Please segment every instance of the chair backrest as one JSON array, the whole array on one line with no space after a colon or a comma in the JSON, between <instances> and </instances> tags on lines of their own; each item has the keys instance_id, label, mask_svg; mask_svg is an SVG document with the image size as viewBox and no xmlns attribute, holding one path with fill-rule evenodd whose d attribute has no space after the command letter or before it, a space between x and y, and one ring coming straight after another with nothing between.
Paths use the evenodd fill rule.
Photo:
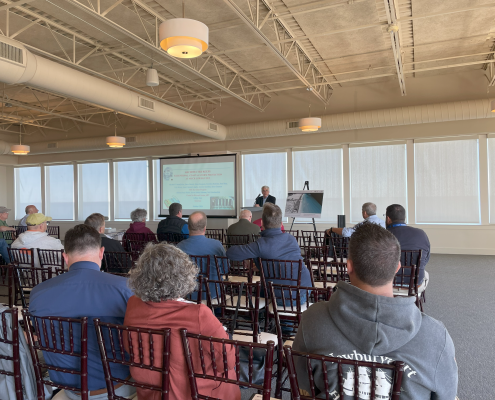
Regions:
<instances>
[{"instance_id":1,"label":"chair backrest","mask_svg":"<svg viewBox=\"0 0 495 400\"><path fill-rule=\"evenodd\" d=\"M217 240L223 243L224 231L223 229L206 229L205 236L205 237Z\"/></svg>"},{"instance_id":2,"label":"chair backrest","mask_svg":"<svg viewBox=\"0 0 495 400\"><path fill-rule=\"evenodd\" d=\"M408 272L411 273L414 278L414 281L412 286L414 289L414 293L417 294L417 289L419 285L419 275L421 267L422 250L401 250L401 267L406 268L405 275L406 277ZM408 271L411 266L415 266L414 270ZM405 278L405 283L409 282L409 278Z\"/></svg>"},{"instance_id":3,"label":"chair backrest","mask_svg":"<svg viewBox=\"0 0 495 400\"><path fill-rule=\"evenodd\" d=\"M54 238L60 239L60 227L58 226L49 225L47 226L47 230L48 236L49 236L56 237Z\"/></svg>"},{"instance_id":4,"label":"chair backrest","mask_svg":"<svg viewBox=\"0 0 495 400\"><path fill-rule=\"evenodd\" d=\"M225 256L215 256L215 262L217 269L222 275L226 280L230 276L236 276L245 277L249 283L252 281L253 269L253 260L249 259L240 261L234 261L229 259Z\"/></svg>"},{"instance_id":5,"label":"chair backrest","mask_svg":"<svg viewBox=\"0 0 495 400\"><path fill-rule=\"evenodd\" d=\"M187 366L192 399L215 399L198 393L197 379L211 380L216 382L229 383L262 391L262 400L270 400L272 371L273 367L273 355L275 343L269 340L266 344L247 342L216 338L190 333L185 329L180 329ZM265 352L265 367L263 384L257 384L253 383L254 353ZM240 357L241 352L248 355L248 381L241 380L240 369L241 362ZM193 353L199 355L199 359L193 359ZM229 371L229 363L232 367Z\"/></svg>"},{"instance_id":6,"label":"chair backrest","mask_svg":"<svg viewBox=\"0 0 495 400\"><path fill-rule=\"evenodd\" d=\"M112 274L122 276L127 276L129 272L133 266L133 261L130 253L124 252L109 252L105 251L102 266L102 271Z\"/></svg>"},{"instance_id":7,"label":"chair backrest","mask_svg":"<svg viewBox=\"0 0 495 400\"><path fill-rule=\"evenodd\" d=\"M282 232L290 234L295 237L297 241L299 246L303 246L302 236L300 234L299 230L282 230Z\"/></svg>"},{"instance_id":8,"label":"chair backrest","mask_svg":"<svg viewBox=\"0 0 495 400\"><path fill-rule=\"evenodd\" d=\"M251 241L254 242L258 240L261 236L261 234L251 234Z\"/></svg>"},{"instance_id":9,"label":"chair backrest","mask_svg":"<svg viewBox=\"0 0 495 400\"><path fill-rule=\"evenodd\" d=\"M20 296L21 303L24 308L28 308L28 303L26 297L26 292L30 294L30 290L40 283L66 272L67 270L60 268L49 268L27 267L14 264L14 278L16 285L15 304L18 305L18 296Z\"/></svg>"},{"instance_id":10,"label":"chair backrest","mask_svg":"<svg viewBox=\"0 0 495 400\"><path fill-rule=\"evenodd\" d=\"M6 240L6 241L10 241L12 242L16 240L17 236L16 231L3 231L5 232L0 232L0 238L2 238Z\"/></svg>"},{"instance_id":11,"label":"chair backrest","mask_svg":"<svg viewBox=\"0 0 495 400\"><path fill-rule=\"evenodd\" d=\"M196 303L197 304L202 304L203 294L204 291L206 290L205 287L207 280L203 275L199 274L198 273L197 280L197 289L184 297L185 300Z\"/></svg>"},{"instance_id":12,"label":"chair backrest","mask_svg":"<svg viewBox=\"0 0 495 400\"><path fill-rule=\"evenodd\" d=\"M332 246L333 258L334 261L347 263L348 251L348 247L342 247Z\"/></svg>"},{"instance_id":13,"label":"chair backrest","mask_svg":"<svg viewBox=\"0 0 495 400\"><path fill-rule=\"evenodd\" d=\"M300 285L301 283L302 270L304 266L302 260L286 260L264 259L259 258L258 263L261 275L262 275L262 279L267 281L276 280L284 281L289 284Z\"/></svg>"},{"instance_id":14,"label":"chair backrest","mask_svg":"<svg viewBox=\"0 0 495 400\"><path fill-rule=\"evenodd\" d=\"M64 250L53 250L37 249L38 256L40 264L40 267L46 268L47 267L58 267L64 269L65 267L65 262L63 256Z\"/></svg>"},{"instance_id":15,"label":"chair backrest","mask_svg":"<svg viewBox=\"0 0 495 400\"><path fill-rule=\"evenodd\" d=\"M36 253L36 249L18 249L8 248L9 256L12 263L16 263L20 266L24 266L34 268L35 262Z\"/></svg>"},{"instance_id":16,"label":"chair backrest","mask_svg":"<svg viewBox=\"0 0 495 400\"><path fill-rule=\"evenodd\" d=\"M16 231L16 235L18 236L26 231L27 231L27 226L12 226Z\"/></svg>"},{"instance_id":17,"label":"chair backrest","mask_svg":"<svg viewBox=\"0 0 495 400\"><path fill-rule=\"evenodd\" d=\"M321 246L325 244L326 235L325 231L306 231L302 230L301 233L303 240L303 245L304 247L309 246Z\"/></svg>"},{"instance_id":18,"label":"chair backrest","mask_svg":"<svg viewBox=\"0 0 495 400\"><path fill-rule=\"evenodd\" d=\"M313 283L316 287L334 287L336 283L341 280L349 282L349 278L347 274L347 263L336 262L330 261L307 261L308 268L311 268L312 273Z\"/></svg>"},{"instance_id":19,"label":"chair backrest","mask_svg":"<svg viewBox=\"0 0 495 400\"><path fill-rule=\"evenodd\" d=\"M0 265L0 288L2 288L0 291L0 298L7 299L6 304L10 308L12 308L14 304L15 280L14 279L14 267L11 263L7 265Z\"/></svg>"},{"instance_id":20,"label":"chair backrest","mask_svg":"<svg viewBox=\"0 0 495 400\"><path fill-rule=\"evenodd\" d=\"M158 330L105 323L96 318L94 322L97 336L109 399L126 399L115 394L114 383L124 383L129 386L155 391L161 393L160 400L169 400L170 374L170 342L171 328L166 328ZM124 380L112 375L112 364L126 365L132 368L139 368L147 370L151 373L161 373L161 385L155 385L145 382L140 382L133 380Z\"/></svg>"},{"instance_id":21,"label":"chair backrest","mask_svg":"<svg viewBox=\"0 0 495 400\"><path fill-rule=\"evenodd\" d=\"M333 248L327 245L317 246L310 245L303 248L305 258L304 256L305 260L309 261L313 260L320 261L325 261L329 260L329 258L333 257Z\"/></svg>"},{"instance_id":22,"label":"chair backrest","mask_svg":"<svg viewBox=\"0 0 495 400\"><path fill-rule=\"evenodd\" d=\"M350 237L345 237L332 233L330 237L331 239L331 244L334 246L338 247L347 248L349 244Z\"/></svg>"},{"instance_id":23,"label":"chair backrest","mask_svg":"<svg viewBox=\"0 0 495 400\"><path fill-rule=\"evenodd\" d=\"M0 360L12 361L14 370L10 371L0 368L0 374L14 377L15 392L16 396L15 400L23 400L23 392L21 376L20 354L19 347L19 335L18 314L18 310L15 308L9 308L0 313L1 328L0 335L0 347L4 348L3 354L0 354ZM5 345L12 345L12 355L3 355L6 353L5 349ZM11 335L7 334L10 326Z\"/></svg>"},{"instance_id":24,"label":"chair backrest","mask_svg":"<svg viewBox=\"0 0 495 400\"><path fill-rule=\"evenodd\" d=\"M250 236L251 235L248 234L244 235L226 235L225 238L225 244L228 248L232 246L239 245L244 245L249 243L250 241Z\"/></svg>"},{"instance_id":25,"label":"chair backrest","mask_svg":"<svg viewBox=\"0 0 495 400\"><path fill-rule=\"evenodd\" d=\"M81 396L81 400L88 400L89 396L88 385L88 318L84 317L80 319L57 317L39 317L31 315L25 308L22 312L24 321L26 325L25 332L27 336L33 362L36 378L38 394L38 399L44 399L44 384L72 391L80 392ZM45 361L41 362L37 352L40 350L45 353L51 353L80 358L80 364L78 369L68 368L61 366L54 365ZM43 369L60 373L80 376L80 381L78 386L70 386L58 383L50 379L43 379ZM74 336L75 329L78 329L79 324L81 343L75 343ZM44 354L46 359L48 355Z\"/></svg>"},{"instance_id":26,"label":"chair backrest","mask_svg":"<svg viewBox=\"0 0 495 400\"><path fill-rule=\"evenodd\" d=\"M292 350L291 346L284 346L292 397L295 400L315 400L321 398L317 393L321 390L327 393L336 393L337 398L351 397L356 400L364 398L375 399L379 398L384 399L398 400L400 397L402 378L405 365L403 361L395 361L388 364L361 361L300 352ZM301 395L299 381L309 382L310 393ZM299 367L297 375L294 361L294 357L304 359L298 363ZM360 392L366 392L366 397L361 397ZM319 371L318 377L315 377L315 371ZM307 374L302 375L303 368ZM319 383L319 379L324 380Z\"/></svg>"},{"instance_id":27,"label":"chair backrest","mask_svg":"<svg viewBox=\"0 0 495 400\"><path fill-rule=\"evenodd\" d=\"M176 244L180 242L186 238L186 235L185 235L181 233L157 233L157 238L159 242L167 242L171 244Z\"/></svg>"}]
</instances>

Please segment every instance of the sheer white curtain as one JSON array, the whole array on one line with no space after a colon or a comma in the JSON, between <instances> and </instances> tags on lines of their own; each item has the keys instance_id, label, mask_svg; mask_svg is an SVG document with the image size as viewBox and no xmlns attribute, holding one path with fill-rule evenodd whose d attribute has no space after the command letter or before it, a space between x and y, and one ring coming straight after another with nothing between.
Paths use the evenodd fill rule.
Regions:
<instances>
[{"instance_id":1,"label":"sheer white curtain","mask_svg":"<svg viewBox=\"0 0 495 400\"><path fill-rule=\"evenodd\" d=\"M45 199L46 215L51 217L55 220L74 220L74 166L71 164L67 165L61 165L45 166Z\"/></svg>"},{"instance_id":2,"label":"sheer white curtain","mask_svg":"<svg viewBox=\"0 0 495 400\"><path fill-rule=\"evenodd\" d=\"M415 143L416 214L416 223L480 223L479 171L478 148L478 140L473 138L468 140L461 140Z\"/></svg>"},{"instance_id":3,"label":"sheer white curtain","mask_svg":"<svg viewBox=\"0 0 495 400\"><path fill-rule=\"evenodd\" d=\"M138 161L130 161L114 162L114 169L115 213L115 220L130 220L130 212L138 208L148 209L148 164L147 160L140 160Z\"/></svg>"},{"instance_id":4,"label":"sheer white curtain","mask_svg":"<svg viewBox=\"0 0 495 400\"><path fill-rule=\"evenodd\" d=\"M342 159L342 148L337 149L332 149L301 151L297 151L293 152L293 165L294 175L293 188L296 190L302 190L305 181L309 181L311 190L324 190L322 214L321 219L317 219L316 222L336 222L338 214L343 214L343 182ZM306 218L297 218L296 222L308 222L312 219Z\"/></svg>"},{"instance_id":5,"label":"sheer white curtain","mask_svg":"<svg viewBox=\"0 0 495 400\"><path fill-rule=\"evenodd\" d=\"M160 220L163 218L159 218L160 212L160 181L161 177L160 170L160 161L158 158L157 160L153 160L154 186L154 205L153 203L154 211L154 219L156 220Z\"/></svg>"},{"instance_id":6,"label":"sheer white curtain","mask_svg":"<svg viewBox=\"0 0 495 400\"><path fill-rule=\"evenodd\" d=\"M41 167L23 167L21 168L15 168L15 219L20 219L24 217L25 213L25 207L28 205L34 205L41 211L42 207L41 184Z\"/></svg>"},{"instance_id":7,"label":"sheer white curtain","mask_svg":"<svg viewBox=\"0 0 495 400\"><path fill-rule=\"evenodd\" d=\"M270 195L276 197L276 203L284 212L287 194L287 155L284 151L279 153L273 153L251 154L243 155L243 206L253 206L255 199L261 192L261 187L265 185L270 187Z\"/></svg>"},{"instance_id":8,"label":"sheer white curtain","mask_svg":"<svg viewBox=\"0 0 495 400\"><path fill-rule=\"evenodd\" d=\"M350 222L355 223L362 221L362 205L367 202L374 202L377 206L377 215L383 220L387 205L400 204L407 208L406 144L401 144L395 145L350 147L350 165L351 211Z\"/></svg>"},{"instance_id":9,"label":"sheer white curtain","mask_svg":"<svg viewBox=\"0 0 495 400\"><path fill-rule=\"evenodd\" d=\"M495 138L488 138L488 160L489 182L489 191L490 223L495 225Z\"/></svg>"},{"instance_id":10,"label":"sheer white curtain","mask_svg":"<svg viewBox=\"0 0 495 400\"><path fill-rule=\"evenodd\" d=\"M109 174L109 167L108 163L92 163L88 164L78 164L79 211L79 220L84 221L91 213L99 213L106 217L110 216Z\"/></svg>"}]
</instances>

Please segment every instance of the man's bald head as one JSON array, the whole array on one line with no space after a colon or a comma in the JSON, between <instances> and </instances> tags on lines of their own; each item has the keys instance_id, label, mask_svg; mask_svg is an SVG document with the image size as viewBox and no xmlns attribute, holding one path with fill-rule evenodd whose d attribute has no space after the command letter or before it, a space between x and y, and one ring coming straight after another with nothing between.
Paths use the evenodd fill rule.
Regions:
<instances>
[{"instance_id":1,"label":"man's bald head","mask_svg":"<svg viewBox=\"0 0 495 400\"><path fill-rule=\"evenodd\" d=\"M27 214L31 214L38 213L38 208L37 210L36 206L32 205L28 205L25 209L25 213Z\"/></svg>"},{"instance_id":2,"label":"man's bald head","mask_svg":"<svg viewBox=\"0 0 495 400\"><path fill-rule=\"evenodd\" d=\"M189 217L188 222L188 226L190 234L195 235L204 235L207 223L207 218L205 213L201 211L199 211L192 213Z\"/></svg>"},{"instance_id":3,"label":"man's bald head","mask_svg":"<svg viewBox=\"0 0 495 400\"><path fill-rule=\"evenodd\" d=\"M240 215L240 219L246 219L250 221L252 220L252 212L248 210L242 210Z\"/></svg>"}]
</instances>

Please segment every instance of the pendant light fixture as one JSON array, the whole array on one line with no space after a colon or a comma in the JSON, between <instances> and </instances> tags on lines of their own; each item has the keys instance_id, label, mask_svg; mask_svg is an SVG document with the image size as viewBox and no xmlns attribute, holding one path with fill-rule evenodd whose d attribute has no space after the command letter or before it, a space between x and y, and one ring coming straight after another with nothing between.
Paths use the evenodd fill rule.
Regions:
<instances>
[{"instance_id":1,"label":"pendant light fixture","mask_svg":"<svg viewBox=\"0 0 495 400\"><path fill-rule=\"evenodd\" d=\"M311 117L311 103L309 106L309 117L300 119L298 124L300 129L304 132L313 132L318 131L318 130L321 126L321 118Z\"/></svg>"},{"instance_id":2,"label":"pendant light fixture","mask_svg":"<svg viewBox=\"0 0 495 400\"><path fill-rule=\"evenodd\" d=\"M146 81L147 86L153 87L159 85L159 81L158 74L157 70L153 68L153 65L147 70Z\"/></svg>"},{"instance_id":3,"label":"pendant light fixture","mask_svg":"<svg viewBox=\"0 0 495 400\"><path fill-rule=\"evenodd\" d=\"M209 28L204 24L196 20L185 18L185 8L183 2L183 18L176 18L167 20L161 23L159 27L159 36L160 46L172 56L179 58L194 58L199 56L208 49Z\"/></svg>"},{"instance_id":4,"label":"pendant light fixture","mask_svg":"<svg viewBox=\"0 0 495 400\"><path fill-rule=\"evenodd\" d=\"M22 145L22 124L19 125L20 130L19 134L20 144L11 146L11 152L16 155L27 155L30 151L30 146L26 145Z\"/></svg>"},{"instance_id":5,"label":"pendant light fixture","mask_svg":"<svg viewBox=\"0 0 495 400\"><path fill-rule=\"evenodd\" d=\"M110 136L106 137L106 143L109 147L114 148L121 148L125 146L126 144L126 139L125 137L117 136L117 112L115 112L115 132L114 136Z\"/></svg>"}]
</instances>

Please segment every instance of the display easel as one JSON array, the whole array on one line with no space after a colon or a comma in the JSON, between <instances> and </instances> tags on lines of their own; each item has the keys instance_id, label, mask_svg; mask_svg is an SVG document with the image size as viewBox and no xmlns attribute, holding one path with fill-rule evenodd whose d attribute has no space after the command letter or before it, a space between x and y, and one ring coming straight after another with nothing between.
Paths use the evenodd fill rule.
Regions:
<instances>
[{"instance_id":1,"label":"display easel","mask_svg":"<svg viewBox=\"0 0 495 400\"><path fill-rule=\"evenodd\" d=\"M305 181L304 186L302 190L310 190L309 187L309 181ZM312 220L313 225L314 229L316 235L317 231L315 223L315 219L313 217ZM290 229L292 232L292 228L294 224L296 218L294 216Z\"/></svg>"}]
</instances>

